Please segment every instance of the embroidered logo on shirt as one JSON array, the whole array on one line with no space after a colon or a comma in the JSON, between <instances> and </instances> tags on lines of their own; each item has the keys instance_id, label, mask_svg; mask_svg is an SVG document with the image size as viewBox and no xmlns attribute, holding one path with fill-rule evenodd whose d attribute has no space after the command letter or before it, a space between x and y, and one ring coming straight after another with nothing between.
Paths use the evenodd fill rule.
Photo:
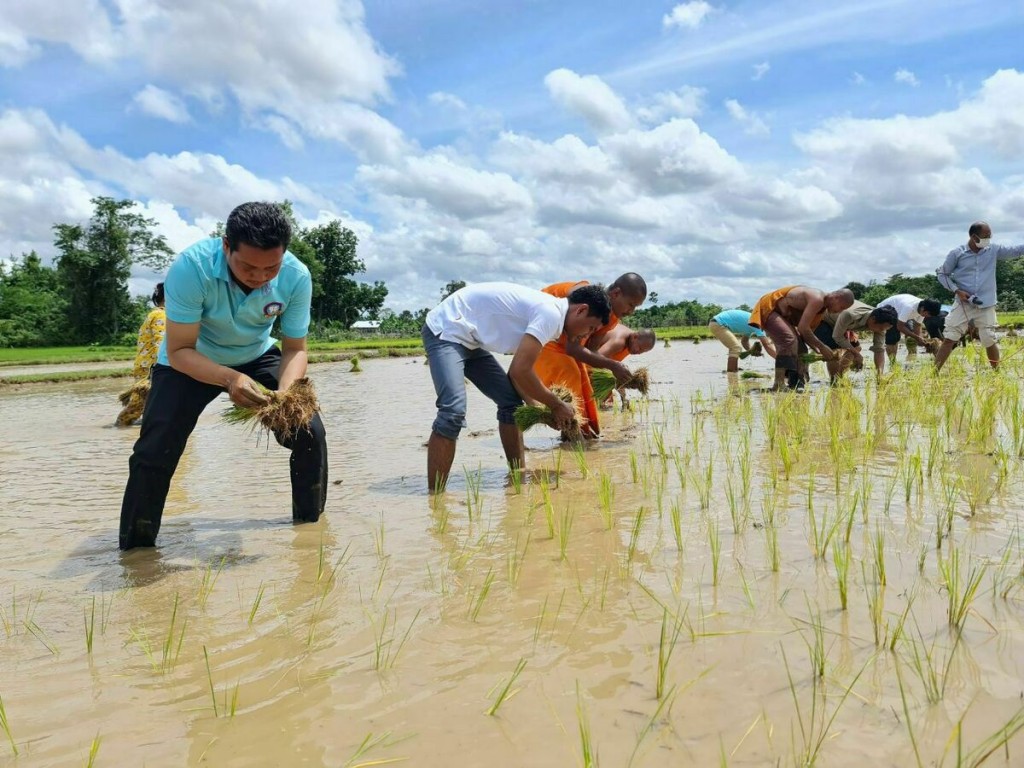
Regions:
<instances>
[{"instance_id":1,"label":"embroidered logo on shirt","mask_svg":"<svg viewBox=\"0 0 1024 768\"><path fill-rule=\"evenodd\" d=\"M263 311L264 317L270 318L271 317L276 317L282 315L284 311L284 305L280 302L269 302L264 306Z\"/></svg>"}]
</instances>

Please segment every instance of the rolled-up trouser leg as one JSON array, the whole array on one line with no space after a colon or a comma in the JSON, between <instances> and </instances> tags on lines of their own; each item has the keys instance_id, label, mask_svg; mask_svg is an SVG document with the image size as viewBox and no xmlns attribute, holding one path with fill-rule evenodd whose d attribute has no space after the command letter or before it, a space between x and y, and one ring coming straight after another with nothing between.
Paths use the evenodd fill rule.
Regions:
<instances>
[{"instance_id":1,"label":"rolled-up trouser leg","mask_svg":"<svg viewBox=\"0 0 1024 768\"><path fill-rule=\"evenodd\" d=\"M466 358L472 351L460 344L443 340L433 333L425 324L421 333L437 398L436 402L437 414L432 426L433 431L441 436L450 440L457 440L462 429L466 428L466 419L467 397L465 385Z\"/></svg>"},{"instance_id":2,"label":"rolled-up trouser leg","mask_svg":"<svg viewBox=\"0 0 1024 768\"><path fill-rule=\"evenodd\" d=\"M151 385L144 412L141 430L129 462L129 476L122 502L119 536L119 549L155 546L169 485L182 452L201 412L223 390L216 386L203 383L169 367L157 364L153 367Z\"/></svg>"},{"instance_id":3,"label":"rolled-up trouser leg","mask_svg":"<svg viewBox=\"0 0 1024 768\"><path fill-rule=\"evenodd\" d=\"M800 367L798 358L799 350L799 338L796 331L781 315L774 311L762 321L762 330L769 336L776 348L775 368L798 372Z\"/></svg>"},{"instance_id":4,"label":"rolled-up trouser leg","mask_svg":"<svg viewBox=\"0 0 1024 768\"><path fill-rule=\"evenodd\" d=\"M290 462L290 472L293 522L316 522L324 509L328 483L328 461L325 429L320 414L315 414L308 427L299 429L293 434L275 433L275 438L279 444L291 451ZM278 376L282 354L276 347L269 350L256 360L235 368L269 389L276 390L280 387Z\"/></svg>"}]
</instances>

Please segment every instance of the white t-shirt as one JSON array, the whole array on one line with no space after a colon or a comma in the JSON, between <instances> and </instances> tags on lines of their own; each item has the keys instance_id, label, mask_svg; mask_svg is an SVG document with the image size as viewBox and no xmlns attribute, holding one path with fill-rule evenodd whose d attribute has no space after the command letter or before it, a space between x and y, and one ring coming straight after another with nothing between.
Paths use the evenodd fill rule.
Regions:
<instances>
[{"instance_id":1,"label":"white t-shirt","mask_svg":"<svg viewBox=\"0 0 1024 768\"><path fill-rule=\"evenodd\" d=\"M919 298L910 294L897 294L886 299L879 304L878 307L891 306L896 310L899 320L905 323L912 321L919 323L923 321L923 316L919 314L918 307L922 300Z\"/></svg>"},{"instance_id":2,"label":"white t-shirt","mask_svg":"<svg viewBox=\"0 0 1024 768\"><path fill-rule=\"evenodd\" d=\"M481 348L491 352L513 354L517 349L525 334L530 334L543 344L558 339L562 332L569 305L567 299L555 297L537 290L506 282L490 282L470 285L455 292L427 314L426 323L432 332L444 340L459 343L471 349Z\"/></svg>"}]
</instances>

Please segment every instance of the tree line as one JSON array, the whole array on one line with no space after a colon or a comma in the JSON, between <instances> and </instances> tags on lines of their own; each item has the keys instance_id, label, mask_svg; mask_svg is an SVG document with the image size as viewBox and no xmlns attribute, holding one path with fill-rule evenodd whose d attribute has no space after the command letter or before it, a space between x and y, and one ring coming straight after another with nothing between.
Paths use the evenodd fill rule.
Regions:
<instances>
[{"instance_id":1,"label":"tree line","mask_svg":"<svg viewBox=\"0 0 1024 768\"><path fill-rule=\"evenodd\" d=\"M13 347L95 344L133 344L138 328L150 306L147 297L131 297L127 283L133 266L142 265L163 272L175 254L161 235L154 233L156 222L136 212L135 201L100 197L92 198L93 212L87 224L58 223L53 226L55 255L53 267L45 264L35 251L16 257L6 266L0 263L0 346ZM357 253L358 237L337 220L310 228L299 227L287 201L283 205L293 222L293 238L288 249L309 268L313 281L312 319L314 335L348 329L360 317L378 319L388 292L384 282L360 283L352 278L366 269ZM219 224L210 236L222 236L224 223Z\"/></svg>"},{"instance_id":2,"label":"tree line","mask_svg":"<svg viewBox=\"0 0 1024 768\"><path fill-rule=\"evenodd\" d=\"M155 222L135 211L135 201L98 197L92 199L93 212L87 224L61 223L53 225L55 254L53 266L47 266L35 252L23 254L6 265L0 263L0 346L15 347L90 344L133 344L137 329L149 308L148 298L130 296L128 281L133 265L143 265L162 272L174 255L163 236L155 233ZM358 254L358 237L338 220L304 229L296 222L289 202L282 203L293 224L293 240L288 248L309 268L313 281L311 336L317 339L341 338L357 319L380 320L380 332L390 335L417 335L430 308L397 312L383 306L389 291L383 281L359 282L353 277L366 271ZM633 327L704 326L723 306L694 300L661 302L656 292L650 292L647 305L628 320ZM953 297L932 275L908 276L898 273L880 281L847 283L857 299L875 305L892 294L907 293L948 303ZM999 311L1024 311L1024 258L998 262L997 275L1000 296ZM440 290L439 301L465 285L463 280L451 280ZM221 223L210 236L224 234Z\"/></svg>"}]
</instances>

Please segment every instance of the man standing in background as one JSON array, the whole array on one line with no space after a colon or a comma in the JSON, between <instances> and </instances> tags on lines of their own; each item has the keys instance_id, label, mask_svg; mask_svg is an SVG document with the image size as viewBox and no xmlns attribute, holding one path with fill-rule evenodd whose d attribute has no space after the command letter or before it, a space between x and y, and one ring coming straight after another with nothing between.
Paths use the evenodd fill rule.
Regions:
<instances>
[{"instance_id":1,"label":"man standing in background","mask_svg":"<svg viewBox=\"0 0 1024 768\"><path fill-rule=\"evenodd\" d=\"M945 322L944 340L935 358L936 372L940 371L956 344L968 331L968 327L972 320L992 368L998 368L1000 356L995 334L996 318L996 265L998 261L1024 256L1024 245L1006 246L991 243L992 231L987 223L978 221L970 225L968 243L952 250L937 271L938 282L954 293L954 305Z\"/></svg>"}]
</instances>

